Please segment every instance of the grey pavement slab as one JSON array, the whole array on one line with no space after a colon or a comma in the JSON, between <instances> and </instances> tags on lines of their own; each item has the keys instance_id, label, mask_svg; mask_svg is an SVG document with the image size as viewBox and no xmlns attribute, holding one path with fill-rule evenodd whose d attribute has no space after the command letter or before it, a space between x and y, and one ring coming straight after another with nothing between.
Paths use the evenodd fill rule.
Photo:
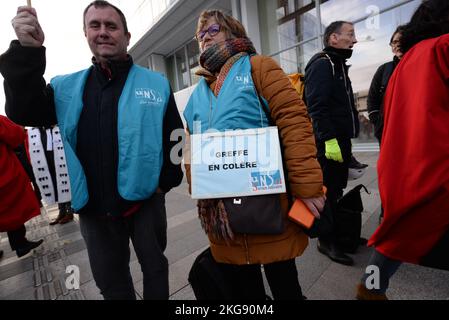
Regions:
<instances>
[{"instance_id":1,"label":"grey pavement slab","mask_svg":"<svg viewBox=\"0 0 449 320\"><path fill-rule=\"evenodd\" d=\"M0 300L3 300L18 294L19 292L24 291L33 291L34 285L34 271L30 270L8 278L0 282Z\"/></svg>"},{"instance_id":2,"label":"grey pavement slab","mask_svg":"<svg viewBox=\"0 0 449 320\"><path fill-rule=\"evenodd\" d=\"M82 250L67 257L68 263L69 264L78 266L80 271L80 284L81 286L94 280L93 279L89 261L87 258L87 250Z\"/></svg>"},{"instance_id":3,"label":"grey pavement slab","mask_svg":"<svg viewBox=\"0 0 449 320\"><path fill-rule=\"evenodd\" d=\"M193 290L190 285L188 285L184 287L170 296L170 300L195 300Z\"/></svg>"},{"instance_id":4,"label":"grey pavement slab","mask_svg":"<svg viewBox=\"0 0 449 320\"><path fill-rule=\"evenodd\" d=\"M82 285L81 286L80 288L84 295L86 300L103 300L103 298L99 290L96 285L94 280L92 280Z\"/></svg>"},{"instance_id":5,"label":"grey pavement slab","mask_svg":"<svg viewBox=\"0 0 449 320\"><path fill-rule=\"evenodd\" d=\"M178 215L183 212L191 210L196 208L196 202L192 201L189 195L179 193L171 191L166 196L166 201L167 217L169 218ZM182 186L187 189L187 185Z\"/></svg>"}]
</instances>

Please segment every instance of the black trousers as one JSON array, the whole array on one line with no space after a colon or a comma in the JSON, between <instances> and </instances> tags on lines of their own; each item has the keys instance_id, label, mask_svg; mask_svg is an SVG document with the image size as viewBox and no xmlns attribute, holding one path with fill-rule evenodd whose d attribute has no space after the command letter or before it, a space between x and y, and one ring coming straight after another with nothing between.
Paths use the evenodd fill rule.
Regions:
<instances>
[{"instance_id":1,"label":"black trousers","mask_svg":"<svg viewBox=\"0 0 449 320\"><path fill-rule=\"evenodd\" d=\"M145 300L168 300L169 296L168 261L164 254L167 242L167 224L164 194L154 194L150 199L145 201L140 209L127 218L122 217L114 219L107 217L101 217L84 214L80 215L80 229L86 245L93 277L105 300L135 300L135 292L129 266L130 260L130 251L129 242L131 238L143 275L143 294Z\"/></svg>"},{"instance_id":2,"label":"black trousers","mask_svg":"<svg viewBox=\"0 0 449 320\"><path fill-rule=\"evenodd\" d=\"M348 180L349 166L352 154L352 144L350 139L337 139L341 150L344 162L342 163L336 161L330 160L325 157L325 142L317 142L318 154L318 160L321 166L323 173L323 182L327 189L326 200L327 204L332 212L334 222L336 218L337 205L338 199L343 196L343 190L346 188ZM334 237L334 232L332 227L332 231L328 235L320 237L320 240L329 241L333 241Z\"/></svg>"},{"instance_id":3,"label":"black trousers","mask_svg":"<svg viewBox=\"0 0 449 320\"><path fill-rule=\"evenodd\" d=\"M12 250L14 251L25 246L27 243L26 234L26 230L25 225L22 225L21 227L16 230L10 231L7 232L9 242Z\"/></svg>"},{"instance_id":4,"label":"black trousers","mask_svg":"<svg viewBox=\"0 0 449 320\"><path fill-rule=\"evenodd\" d=\"M266 296L261 269L261 265L257 264L251 265L241 265L219 264L226 281L230 284L233 297L237 300L256 300L261 301L266 300ZM295 259L278 262L263 265L266 277L272 293L275 300L303 300L302 291L299 282Z\"/></svg>"}]
</instances>

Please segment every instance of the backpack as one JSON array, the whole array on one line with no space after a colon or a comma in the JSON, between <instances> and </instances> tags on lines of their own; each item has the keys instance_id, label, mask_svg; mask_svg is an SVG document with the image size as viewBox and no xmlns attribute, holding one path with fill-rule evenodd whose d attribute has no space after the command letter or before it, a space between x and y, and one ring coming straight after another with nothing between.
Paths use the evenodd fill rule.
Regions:
<instances>
[{"instance_id":1,"label":"backpack","mask_svg":"<svg viewBox=\"0 0 449 320\"><path fill-rule=\"evenodd\" d=\"M301 99L303 99L304 93L305 84L304 82L305 78L303 74L299 73L293 73L288 75L287 75L293 87L295 88L299 95Z\"/></svg>"},{"instance_id":2,"label":"backpack","mask_svg":"<svg viewBox=\"0 0 449 320\"><path fill-rule=\"evenodd\" d=\"M305 75L301 73L293 73L288 75L289 80L300 96L300 97L304 102L307 105L306 99L304 94L305 88ZM318 60L323 59L324 59L328 60L330 64L332 69L333 77L335 77L335 66L333 62L327 53L323 51L321 51L313 56L310 60L308 64L311 64Z\"/></svg>"},{"instance_id":3,"label":"backpack","mask_svg":"<svg viewBox=\"0 0 449 320\"><path fill-rule=\"evenodd\" d=\"M229 300L232 298L231 289L226 281L224 276L218 264L213 257L210 248L208 248L198 255L192 266L188 276L188 280L194 292L194 294L197 300Z\"/></svg>"},{"instance_id":4,"label":"backpack","mask_svg":"<svg viewBox=\"0 0 449 320\"><path fill-rule=\"evenodd\" d=\"M337 207L337 211L334 218L336 242L339 247L346 253L355 253L358 247L361 243L360 239L361 237L362 220L363 204L360 193L363 188L366 193L370 194L366 187L361 184L348 191L342 198L338 199Z\"/></svg>"}]
</instances>

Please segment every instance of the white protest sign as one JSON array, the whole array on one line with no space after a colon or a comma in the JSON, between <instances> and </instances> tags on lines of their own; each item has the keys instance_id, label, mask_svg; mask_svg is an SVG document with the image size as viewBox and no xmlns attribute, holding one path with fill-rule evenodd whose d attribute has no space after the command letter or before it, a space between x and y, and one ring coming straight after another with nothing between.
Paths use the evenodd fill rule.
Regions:
<instances>
[{"instance_id":1,"label":"white protest sign","mask_svg":"<svg viewBox=\"0 0 449 320\"><path fill-rule=\"evenodd\" d=\"M191 136L192 145L191 157L192 199L203 199L261 195L286 192L282 158L277 127L264 128L195 134Z\"/></svg>"}]
</instances>

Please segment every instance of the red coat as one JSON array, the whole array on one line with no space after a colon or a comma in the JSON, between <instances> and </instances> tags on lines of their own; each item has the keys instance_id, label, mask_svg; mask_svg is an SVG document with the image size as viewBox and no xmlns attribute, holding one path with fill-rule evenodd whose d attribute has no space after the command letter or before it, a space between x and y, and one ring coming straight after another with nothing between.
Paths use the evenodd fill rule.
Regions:
<instances>
[{"instance_id":1,"label":"red coat","mask_svg":"<svg viewBox=\"0 0 449 320\"><path fill-rule=\"evenodd\" d=\"M15 154L14 149L24 142L26 137L24 130L19 126L15 124L5 117L0 115L0 232L12 231L17 229L30 219L40 214L39 203L31 186L30 180L20 162Z\"/></svg>"},{"instance_id":2,"label":"red coat","mask_svg":"<svg viewBox=\"0 0 449 320\"><path fill-rule=\"evenodd\" d=\"M385 121L380 156L378 164L379 186L385 217L383 222L370 240L370 245L374 245L378 251L391 258L402 261L419 264L421 260L436 244L449 229L449 33L440 37L423 41L411 49L404 57L396 69L389 83L385 99Z\"/></svg>"}]
</instances>

